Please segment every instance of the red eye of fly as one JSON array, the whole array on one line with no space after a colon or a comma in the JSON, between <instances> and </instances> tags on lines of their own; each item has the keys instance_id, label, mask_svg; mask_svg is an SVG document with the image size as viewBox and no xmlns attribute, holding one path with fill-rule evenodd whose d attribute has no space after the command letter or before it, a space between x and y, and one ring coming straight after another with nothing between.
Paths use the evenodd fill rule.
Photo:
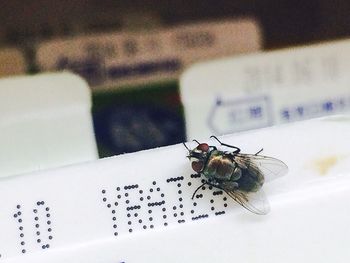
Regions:
<instances>
[{"instance_id":1,"label":"red eye of fly","mask_svg":"<svg viewBox=\"0 0 350 263\"><path fill-rule=\"evenodd\" d=\"M209 148L209 145L205 143L202 143L198 145L197 148L199 150L203 152L208 152Z\"/></svg>"},{"instance_id":2,"label":"red eye of fly","mask_svg":"<svg viewBox=\"0 0 350 263\"><path fill-rule=\"evenodd\" d=\"M198 173L202 171L204 164L202 161L193 161L191 164L193 170Z\"/></svg>"}]
</instances>

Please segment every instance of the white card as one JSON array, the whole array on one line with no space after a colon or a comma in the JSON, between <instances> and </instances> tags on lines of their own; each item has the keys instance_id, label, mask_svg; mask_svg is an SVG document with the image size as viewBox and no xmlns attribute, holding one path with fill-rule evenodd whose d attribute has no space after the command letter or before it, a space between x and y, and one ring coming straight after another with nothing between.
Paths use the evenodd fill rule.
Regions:
<instances>
[{"instance_id":1,"label":"white card","mask_svg":"<svg viewBox=\"0 0 350 263\"><path fill-rule=\"evenodd\" d=\"M95 160L98 158L91 117L91 92L86 82L79 77L70 73L53 73L30 76L22 76L0 79L0 162L0 177L13 175L67 165L79 162Z\"/></svg>"},{"instance_id":2,"label":"white card","mask_svg":"<svg viewBox=\"0 0 350 263\"><path fill-rule=\"evenodd\" d=\"M282 50L229 58L198 64L190 68L182 75L180 83L181 98L184 105L187 135L189 139L198 138L206 138L213 134L224 134L265 127L276 124L302 120L339 113L350 112L350 92L348 83L350 79L350 41L339 41L331 43L286 49Z\"/></svg>"},{"instance_id":3,"label":"white card","mask_svg":"<svg viewBox=\"0 0 350 263\"><path fill-rule=\"evenodd\" d=\"M197 23L142 32L119 32L86 36L81 36L73 38L51 40L40 44L37 49L37 64L42 71L55 71L64 69L73 71L85 77L94 90L113 89L122 85L129 85L142 84L151 82L177 79L184 68L197 61L237 54L256 51L261 47L261 39L260 28L253 18Z\"/></svg>"}]
</instances>

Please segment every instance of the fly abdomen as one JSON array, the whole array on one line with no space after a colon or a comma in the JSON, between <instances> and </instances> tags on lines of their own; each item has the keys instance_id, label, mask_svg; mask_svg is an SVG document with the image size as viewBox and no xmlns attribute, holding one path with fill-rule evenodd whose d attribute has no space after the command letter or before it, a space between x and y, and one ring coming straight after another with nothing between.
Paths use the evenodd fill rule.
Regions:
<instances>
[{"instance_id":1,"label":"fly abdomen","mask_svg":"<svg viewBox=\"0 0 350 263\"><path fill-rule=\"evenodd\" d=\"M264 182L263 178L264 177L259 174L260 172L247 169L240 169L242 174L240 178L235 182L237 182L239 186L238 189L245 192L255 192L259 190L262 186Z\"/></svg>"}]
</instances>

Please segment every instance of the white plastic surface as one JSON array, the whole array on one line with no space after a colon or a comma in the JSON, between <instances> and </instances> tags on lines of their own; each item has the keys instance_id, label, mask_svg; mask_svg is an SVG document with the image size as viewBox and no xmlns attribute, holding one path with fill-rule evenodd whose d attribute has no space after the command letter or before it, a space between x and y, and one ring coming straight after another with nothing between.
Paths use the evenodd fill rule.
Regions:
<instances>
[{"instance_id":1,"label":"white plastic surface","mask_svg":"<svg viewBox=\"0 0 350 263\"><path fill-rule=\"evenodd\" d=\"M218 135L265 127L277 124L303 120L335 114L350 112L350 91L349 87L350 77L350 40L344 40L327 43L248 55L223 59L195 65L189 69L182 75L180 83L181 98L184 105L186 125L187 138L204 138L214 134Z\"/></svg>"},{"instance_id":2,"label":"white plastic surface","mask_svg":"<svg viewBox=\"0 0 350 263\"><path fill-rule=\"evenodd\" d=\"M271 212L266 216L260 216L250 213L230 200L224 201L225 196L217 194L216 190L200 190L204 197L191 200L192 193L200 183L200 178L191 178L190 165L186 157L187 152L183 144L118 156L89 163L7 179L0 183L0 262L28 263L35 262L65 263L168 262L266 262L270 263L291 262L348 262L350 258L348 246L350 239L350 207L348 203L350 196L350 119L346 117L334 117L296 123L233 135L221 137L223 142L239 146L244 153L254 153L263 146L265 155L282 159L289 167L288 175L263 186L271 204ZM195 143L188 145L194 147Z\"/></svg>"},{"instance_id":3,"label":"white plastic surface","mask_svg":"<svg viewBox=\"0 0 350 263\"><path fill-rule=\"evenodd\" d=\"M42 74L34 76L25 76L0 79L0 177L67 165L72 163L95 160L98 158L91 117L91 94L89 88L84 80L77 76L69 73L62 73L58 74Z\"/></svg>"}]
</instances>

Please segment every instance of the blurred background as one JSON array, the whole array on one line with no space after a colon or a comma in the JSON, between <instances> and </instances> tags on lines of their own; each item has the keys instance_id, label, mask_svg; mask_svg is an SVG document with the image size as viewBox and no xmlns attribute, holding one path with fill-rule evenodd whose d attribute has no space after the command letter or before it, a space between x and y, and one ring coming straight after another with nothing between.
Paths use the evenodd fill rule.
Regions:
<instances>
[{"instance_id":1,"label":"blurred background","mask_svg":"<svg viewBox=\"0 0 350 263\"><path fill-rule=\"evenodd\" d=\"M94 129L100 158L118 154L178 143L186 140L186 129L183 106L180 98L178 78L192 63L239 54L297 46L344 38L350 36L350 2L343 0L310 0L305 2L288 0L240 1L217 0L187 1L120 1L72 0L68 1L34 0L27 2L14 0L0 2L0 76L4 77L42 72L67 70L77 73L88 82L92 92Z\"/></svg>"},{"instance_id":2,"label":"blurred background","mask_svg":"<svg viewBox=\"0 0 350 263\"><path fill-rule=\"evenodd\" d=\"M216 20L241 17L251 17L257 20L261 27L264 37L264 49L278 48L298 44L302 44L348 36L350 31L349 26L349 19L350 3L345 0L312 0L305 2L287 0L241 1L230 1L224 0L210 1L206 0L198 1L143 1L83 0L60 1L48 0L34 0L24 4L22 0L1 1L0 16L1 25L0 32L0 40L2 45L18 45L24 47L34 41L39 41L57 37L116 31L126 29L148 29L154 27L192 23L197 21Z\"/></svg>"}]
</instances>

